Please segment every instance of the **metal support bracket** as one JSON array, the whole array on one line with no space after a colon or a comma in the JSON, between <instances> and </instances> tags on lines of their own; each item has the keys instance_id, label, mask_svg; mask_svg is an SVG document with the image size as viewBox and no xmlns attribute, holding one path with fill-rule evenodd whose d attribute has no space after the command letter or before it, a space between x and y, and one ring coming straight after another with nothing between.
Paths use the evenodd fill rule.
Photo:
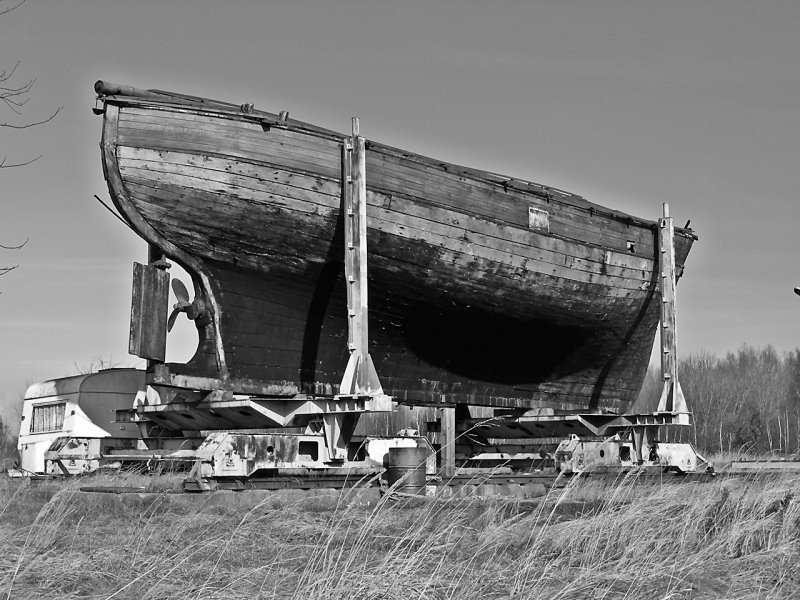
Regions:
<instances>
[{"instance_id":1,"label":"metal support bracket","mask_svg":"<svg viewBox=\"0 0 800 600\"><path fill-rule=\"evenodd\" d=\"M637 464L641 464L646 461L652 461L657 459L650 455L650 451L657 442L657 436L658 426L635 426L631 429L635 452L635 457ZM644 454L647 450L647 455Z\"/></svg>"},{"instance_id":2,"label":"metal support bracket","mask_svg":"<svg viewBox=\"0 0 800 600\"><path fill-rule=\"evenodd\" d=\"M344 139L342 161L342 188L344 204L345 254L345 274L347 289L348 327L348 345L350 356L340 387L340 395L371 396L383 395L383 391L368 349L367 254L367 225L366 156L365 139L359 136L359 123L357 118L352 119L352 136Z\"/></svg>"},{"instance_id":3,"label":"metal support bracket","mask_svg":"<svg viewBox=\"0 0 800 600\"><path fill-rule=\"evenodd\" d=\"M676 287L673 219L669 215L669 206L665 203L663 207L663 216L659 221L659 261L661 296L661 320L660 324L661 342L661 358L663 387L657 410L658 413L668 412L680 414L679 425L689 425L691 421L687 404L678 379L676 324Z\"/></svg>"},{"instance_id":4,"label":"metal support bracket","mask_svg":"<svg viewBox=\"0 0 800 600\"><path fill-rule=\"evenodd\" d=\"M330 413L323 415L323 433L331 462L344 462L347 458L347 444L351 438L359 417L359 413Z\"/></svg>"}]
</instances>

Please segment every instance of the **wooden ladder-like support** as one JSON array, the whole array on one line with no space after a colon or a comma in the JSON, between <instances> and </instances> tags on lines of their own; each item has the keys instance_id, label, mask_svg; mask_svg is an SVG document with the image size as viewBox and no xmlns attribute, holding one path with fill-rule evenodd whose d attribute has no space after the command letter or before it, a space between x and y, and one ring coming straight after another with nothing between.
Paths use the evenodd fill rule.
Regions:
<instances>
[{"instance_id":1,"label":"wooden ladder-like support","mask_svg":"<svg viewBox=\"0 0 800 600\"><path fill-rule=\"evenodd\" d=\"M374 396L384 394L369 352L367 274L367 225L366 162L365 139L359 136L359 123L357 118L352 119L352 136L345 139L343 146L343 176L345 247L345 273L347 289L348 324L348 345L350 356L340 387L340 396Z\"/></svg>"},{"instance_id":2,"label":"wooden ladder-like support","mask_svg":"<svg viewBox=\"0 0 800 600\"><path fill-rule=\"evenodd\" d=\"M676 277L674 243L674 227L673 220L669 215L669 206L665 203L663 207L663 216L659 221L659 232L661 303L661 317L660 328L663 387L657 411L677 414L679 418L675 424L690 425L689 410L678 379L676 323Z\"/></svg>"},{"instance_id":3,"label":"wooden ladder-like support","mask_svg":"<svg viewBox=\"0 0 800 600\"><path fill-rule=\"evenodd\" d=\"M352 119L352 137L345 138L342 149L342 184L345 240L344 261L347 292L348 328L348 346L350 356L339 389L337 400L355 399L390 400L384 394L369 352L367 281L367 221L365 139L359 136L359 125L357 117ZM346 411L329 411L322 415L325 439L332 461L344 461L347 457L347 444L359 415Z\"/></svg>"}]
</instances>

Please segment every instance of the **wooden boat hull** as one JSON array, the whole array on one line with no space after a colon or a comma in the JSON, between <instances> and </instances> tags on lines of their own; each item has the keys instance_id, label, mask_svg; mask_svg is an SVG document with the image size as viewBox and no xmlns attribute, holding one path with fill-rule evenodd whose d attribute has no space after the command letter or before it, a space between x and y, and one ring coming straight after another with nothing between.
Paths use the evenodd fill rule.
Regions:
<instances>
[{"instance_id":1,"label":"wooden boat hull","mask_svg":"<svg viewBox=\"0 0 800 600\"><path fill-rule=\"evenodd\" d=\"M560 190L440 162L369 141L366 158L370 350L384 391L402 402L422 404L465 404L572 411L624 411L636 397L647 367L660 312L656 256L657 224L612 211ZM214 383L209 388L263 396L335 394L348 358L346 293L343 274L342 135L256 110L160 93L104 93L103 163L112 198L122 214L143 238L188 269L209 310L208 318L197 322L200 339L197 355L185 365L169 365L160 372ZM675 238L677 267L681 269L695 236L688 230L677 230Z\"/></svg>"}]
</instances>

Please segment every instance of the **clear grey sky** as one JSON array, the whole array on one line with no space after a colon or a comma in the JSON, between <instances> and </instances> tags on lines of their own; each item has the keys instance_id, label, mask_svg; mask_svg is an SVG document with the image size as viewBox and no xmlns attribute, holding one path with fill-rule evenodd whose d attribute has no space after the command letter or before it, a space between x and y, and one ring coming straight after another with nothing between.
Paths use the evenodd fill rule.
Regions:
<instances>
[{"instance_id":1,"label":"clear grey sky","mask_svg":"<svg viewBox=\"0 0 800 600\"><path fill-rule=\"evenodd\" d=\"M0 407L17 400L28 382L67 375L97 358L134 366L140 362L127 354L131 262L146 257L146 245L109 215L91 196L108 197L99 160L100 118L92 115L94 80L102 78L139 87L164 89L257 106L344 132L357 114L364 136L434 157L563 188L606 206L655 219L666 201L680 226L689 218L699 237L678 290L681 353L705 350L722 354L745 343L787 351L800 345L800 300L791 293L800 278L797 226L800 179L800 2L715 0L425 1L190 1L32 0L0 19L0 68L22 61L16 80L39 79L24 117L34 120L63 105L62 114L47 126L14 134L0 129L0 156L21 160L44 153L44 158L25 168L0 170L0 244L29 243L19 252L0 251L0 265L22 265L0 281ZM172 337L175 351L185 345L186 330ZM0 121L19 122L7 110Z\"/></svg>"}]
</instances>

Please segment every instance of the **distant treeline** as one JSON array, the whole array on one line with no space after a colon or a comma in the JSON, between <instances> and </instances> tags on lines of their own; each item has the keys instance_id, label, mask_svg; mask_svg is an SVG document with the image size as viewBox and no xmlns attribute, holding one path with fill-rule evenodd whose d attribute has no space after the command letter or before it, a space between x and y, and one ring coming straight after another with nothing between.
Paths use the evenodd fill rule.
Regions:
<instances>
[{"instance_id":1,"label":"distant treeline","mask_svg":"<svg viewBox=\"0 0 800 600\"><path fill-rule=\"evenodd\" d=\"M16 447L17 445L17 436L13 434L10 427L0 418L0 472L12 466L16 459L17 453Z\"/></svg>"},{"instance_id":2,"label":"distant treeline","mask_svg":"<svg viewBox=\"0 0 800 600\"><path fill-rule=\"evenodd\" d=\"M729 353L723 358L705 352L686 356L679 361L679 379L690 409L694 414L694 427L671 433L671 439L693 442L697 448L708 453L723 452L737 452L760 453L777 452L791 454L800 452L800 349L780 355L770 346L759 349L745 345L734 353ZM640 410L645 407L652 409L656 406L661 389L660 369L651 369L636 405Z\"/></svg>"}]
</instances>

